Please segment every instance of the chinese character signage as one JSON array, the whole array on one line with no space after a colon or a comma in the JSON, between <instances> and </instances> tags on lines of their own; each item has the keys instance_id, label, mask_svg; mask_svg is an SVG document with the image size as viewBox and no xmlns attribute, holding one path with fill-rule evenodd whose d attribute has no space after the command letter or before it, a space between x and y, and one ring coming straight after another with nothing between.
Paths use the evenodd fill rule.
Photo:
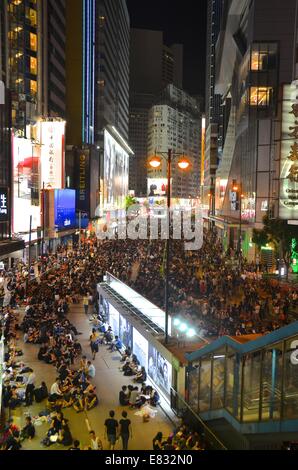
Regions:
<instances>
[{"instance_id":1,"label":"chinese character signage","mask_svg":"<svg viewBox=\"0 0 298 470\"><path fill-rule=\"evenodd\" d=\"M61 189L64 185L63 177L64 171L64 146L65 122L61 121L44 121L40 123L41 127L41 183L56 189Z\"/></svg>"},{"instance_id":2,"label":"chinese character signage","mask_svg":"<svg viewBox=\"0 0 298 470\"><path fill-rule=\"evenodd\" d=\"M280 190L279 213L280 218L287 220L291 220L298 219L298 82L294 82L290 85L285 85L283 99L282 122L281 160L280 163Z\"/></svg>"},{"instance_id":3,"label":"chinese character signage","mask_svg":"<svg viewBox=\"0 0 298 470\"><path fill-rule=\"evenodd\" d=\"M9 202L8 189L6 188L0 188L0 222L5 222L9 221Z\"/></svg>"}]
</instances>

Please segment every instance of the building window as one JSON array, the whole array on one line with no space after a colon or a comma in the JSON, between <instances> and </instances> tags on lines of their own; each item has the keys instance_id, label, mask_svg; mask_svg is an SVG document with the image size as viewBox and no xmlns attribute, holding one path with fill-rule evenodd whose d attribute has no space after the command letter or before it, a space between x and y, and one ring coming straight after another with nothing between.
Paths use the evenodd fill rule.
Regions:
<instances>
[{"instance_id":1,"label":"building window","mask_svg":"<svg viewBox=\"0 0 298 470\"><path fill-rule=\"evenodd\" d=\"M37 59L33 57L30 57L30 73L34 75L37 75Z\"/></svg>"},{"instance_id":2,"label":"building window","mask_svg":"<svg viewBox=\"0 0 298 470\"><path fill-rule=\"evenodd\" d=\"M250 90L250 105L253 106L265 107L270 105L272 93L273 90L272 87L251 87Z\"/></svg>"},{"instance_id":3,"label":"building window","mask_svg":"<svg viewBox=\"0 0 298 470\"><path fill-rule=\"evenodd\" d=\"M37 35L33 33L30 33L30 49L35 52L37 51Z\"/></svg>"},{"instance_id":4,"label":"building window","mask_svg":"<svg viewBox=\"0 0 298 470\"><path fill-rule=\"evenodd\" d=\"M260 43L256 44L253 44L252 48L251 57L251 67L250 67L252 71L266 71L271 70L276 68L277 47L277 43Z\"/></svg>"},{"instance_id":5,"label":"building window","mask_svg":"<svg viewBox=\"0 0 298 470\"><path fill-rule=\"evenodd\" d=\"M35 96L37 93L37 82L34 80L30 80L30 91L33 96Z\"/></svg>"}]
</instances>

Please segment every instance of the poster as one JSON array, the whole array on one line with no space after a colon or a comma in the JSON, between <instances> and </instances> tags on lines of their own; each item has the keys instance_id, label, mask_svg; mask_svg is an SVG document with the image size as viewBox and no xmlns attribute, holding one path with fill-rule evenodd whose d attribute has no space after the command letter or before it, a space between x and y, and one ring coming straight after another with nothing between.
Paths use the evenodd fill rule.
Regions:
<instances>
[{"instance_id":1,"label":"poster","mask_svg":"<svg viewBox=\"0 0 298 470\"><path fill-rule=\"evenodd\" d=\"M111 326L114 336L119 336L119 313L110 303L109 308L109 326Z\"/></svg>"},{"instance_id":2,"label":"poster","mask_svg":"<svg viewBox=\"0 0 298 470\"><path fill-rule=\"evenodd\" d=\"M132 345L133 347L132 340L132 326L121 314L120 316L120 328L119 335L120 339L126 347L129 347L132 351Z\"/></svg>"},{"instance_id":3,"label":"poster","mask_svg":"<svg viewBox=\"0 0 298 470\"><path fill-rule=\"evenodd\" d=\"M153 381L157 385L162 389L168 393L170 393L171 386L172 380L172 366L150 343L149 347L148 362L148 375Z\"/></svg>"},{"instance_id":4,"label":"poster","mask_svg":"<svg viewBox=\"0 0 298 470\"><path fill-rule=\"evenodd\" d=\"M139 361L141 366L145 367L146 371L147 370L148 362L148 342L134 327L133 330L133 352L137 357Z\"/></svg>"}]
</instances>

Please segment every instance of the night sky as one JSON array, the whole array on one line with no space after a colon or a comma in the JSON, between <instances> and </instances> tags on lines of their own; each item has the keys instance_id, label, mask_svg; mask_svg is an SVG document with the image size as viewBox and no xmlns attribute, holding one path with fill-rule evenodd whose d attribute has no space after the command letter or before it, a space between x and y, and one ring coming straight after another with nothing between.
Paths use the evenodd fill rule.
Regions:
<instances>
[{"instance_id":1,"label":"night sky","mask_svg":"<svg viewBox=\"0 0 298 470\"><path fill-rule=\"evenodd\" d=\"M184 46L184 89L192 94L201 94L204 98L205 92L205 73L206 51L206 30L207 0L127 0L130 15L131 27L164 31L164 40L167 45L174 43L182 43Z\"/></svg>"}]
</instances>

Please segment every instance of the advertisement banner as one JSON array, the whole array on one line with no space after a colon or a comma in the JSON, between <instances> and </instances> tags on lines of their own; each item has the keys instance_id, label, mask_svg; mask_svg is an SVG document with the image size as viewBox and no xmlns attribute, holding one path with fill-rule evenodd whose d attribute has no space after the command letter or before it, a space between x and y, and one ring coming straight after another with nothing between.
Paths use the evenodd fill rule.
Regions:
<instances>
[{"instance_id":1,"label":"advertisement banner","mask_svg":"<svg viewBox=\"0 0 298 470\"><path fill-rule=\"evenodd\" d=\"M148 374L153 381L155 383L162 389L170 395L170 391L172 382L172 366L150 343L149 347L148 370Z\"/></svg>"},{"instance_id":2,"label":"advertisement banner","mask_svg":"<svg viewBox=\"0 0 298 470\"><path fill-rule=\"evenodd\" d=\"M20 138L14 136L13 139L13 232L16 233L28 232L30 215L32 216L32 230L37 229L41 221L40 212L40 147L34 145L30 139Z\"/></svg>"},{"instance_id":3,"label":"advertisement banner","mask_svg":"<svg viewBox=\"0 0 298 470\"><path fill-rule=\"evenodd\" d=\"M64 186L64 150L65 122L63 121L42 121L40 124L41 157L41 182L45 184L45 186L49 186L54 189L62 189Z\"/></svg>"},{"instance_id":4,"label":"advertisement banner","mask_svg":"<svg viewBox=\"0 0 298 470\"><path fill-rule=\"evenodd\" d=\"M141 366L145 367L145 369L147 369L148 363L148 342L134 327L133 330L133 352L137 357L139 361Z\"/></svg>"},{"instance_id":5,"label":"advertisement banner","mask_svg":"<svg viewBox=\"0 0 298 470\"><path fill-rule=\"evenodd\" d=\"M110 304L109 307L109 324L112 328L113 333L115 336L119 336L119 326L120 316L118 311Z\"/></svg>"},{"instance_id":6,"label":"advertisement banner","mask_svg":"<svg viewBox=\"0 0 298 470\"><path fill-rule=\"evenodd\" d=\"M120 209L125 207L125 199L128 194L129 188L128 182L129 176L129 155L111 135L106 129L104 135L104 170L103 193L103 206L105 210Z\"/></svg>"},{"instance_id":7,"label":"advertisement banner","mask_svg":"<svg viewBox=\"0 0 298 470\"><path fill-rule=\"evenodd\" d=\"M7 187L5 188L0 188L0 222L7 222L9 221L10 211L9 196L8 189Z\"/></svg>"},{"instance_id":8,"label":"advertisement banner","mask_svg":"<svg viewBox=\"0 0 298 470\"><path fill-rule=\"evenodd\" d=\"M55 218L55 227L60 231L65 230L76 227L76 200L75 202L76 190L65 189L63 190L55 190L54 202Z\"/></svg>"},{"instance_id":9,"label":"advertisement banner","mask_svg":"<svg viewBox=\"0 0 298 470\"><path fill-rule=\"evenodd\" d=\"M293 220L298 219L298 132L298 80L290 85L284 85L283 90L282 117L282 135L281 146L280 169L280 188L279 211L279 217L286 220Z\"/></svg>"},{"instance_id":10,"label":"advertisement banner","mask_svg":"<svg viewBox=\"0 0 298 470\"><path fill-rule=\"evenodd\" d=\"M75 186L77 190L77 196L76 200L77 204L77 210L85 212L89 214L90 208L90 151L78 149L76 154L75 175Z\"/></svg>"},{"instance_id":11,"label":"advertisement banner","mask_svg":"<svg viewBox=\"0 0 298 470\"><path fill-rule=\"evenodd\" d=\"M120 316L120 321L119 336L121 341L122 341L126 348L130 347L131 351L133 346L132 341L133 331L132 326L121 314Z\"/></svg>"}]
</instances>

